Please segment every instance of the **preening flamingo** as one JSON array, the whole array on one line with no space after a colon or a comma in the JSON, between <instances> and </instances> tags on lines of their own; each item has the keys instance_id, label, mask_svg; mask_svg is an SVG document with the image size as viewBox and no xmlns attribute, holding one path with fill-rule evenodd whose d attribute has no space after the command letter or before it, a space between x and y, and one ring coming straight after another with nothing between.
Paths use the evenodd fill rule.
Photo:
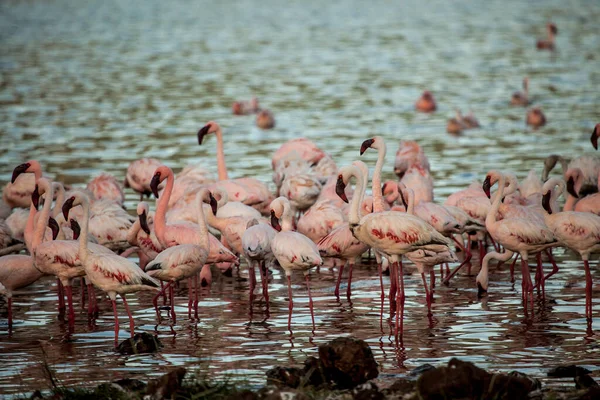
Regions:
<instances>
[{"instance_id":1,"label":"preening flamingo","mask_svg":"<svg viewBox=\"0 0 600 400\"><path fill-rule=\"evenodd\" d=\"M411 167L418 164L420 166L428 171L430 170L430 165L428 160L424 153L423 149L414 141L400 141L399 148L396 153L395 157L394 172L399 178L402 178L405 172Z\"/></svg>"},{"instance_id":2,"label":"preening flamingo","mask_svg":"<svg viewBox=\"0 0 600 400\"><path fill-rule=\"evenodd\" d=\"M197 276L207 259L210 251L209 234L202 206L203 202L209 204L214 203L215 200L210 192L206 189L202 189L197 194L197 203L198 223L200 235L198 244L181 244L167 248L157 255L155 259L149 262L145 269L152 277L169 283L153 298L153 303L158 313L157 299L168 287L171 304L171 315L174 323L176 323L176 318L174 296L174 284L182 279L193 278L196 294L198 290L197 283ZM191 310L192 299L190 296L188 306Z\"/></svg>"},{"instance_id":3,"label":"preening flamingo","mask_svg":"<svg viewBox=\"0 0 600 400\"><path fill-rule=\"evenodd\" d=\"M420 97L415 104L415 108L417 111L429 113L435 111L437 107L435 100L432 93L428 91L424 91Z\"/></svg>"},{"instance_id":4,"label":"preening flamingo","mask_svg":"<svg viewBox=\"0 0 600 400\"><path fill-rule=\"evenodd\" d=\"M309 307L314 328L314 316L313 303L310 290L310 283L309 272L311 268L321 266L323 262L318 249L315 243L305 236L299 233L291 231L293 214L288 198L281 196L272 201L270 205L272 226L278 232L271 241L271 248L274 256L277 260L279 264L285 272L288 283L289 307L288 328L291 328L291 318L293 307L293 303L291 285L291 277L292 271L300 271L304 272L309 298ZM282 224L278 223L281 218Z\"/></svg>"},{"instance_id":5,"label":"preening flamingo","mask_svg":"<svg viewBox=\"0 0 600 400\"><path fill-rule=\"evenodd\" d=\"M288 141L281 145L278 150L275 151L272 157L272 167L274 171L280 160L284 159L290 152L297 152L300 157L310 165L316 165L322 158L326 156L326 153L319 148L314 142L306 138L296 138Z\"/></svg>"},{"instance_id":6,"label":"preening flamingo","mask_svg":"<svg viewBox=\"0 0 600 400\"><path fill-rule=\"evenodd\" d=\"M275 119L272 112L269 110L264 109L258 112L256 119L256 124L259 128L264 129L271 129L275 127Z\"/></svg>"},{"instance_id":7,"label":"preening flamingo","mask_svg":"<svg viewBox=\"0 0 600 400\"><path fill-rule=\"evenodd\" d=\"M140 194L140 201L142 201L145 194L148 198L152 192L149 184L154 172L161 164L159 160L152 158L142 158L131 163L128 167L124 184L126 188L131 188Z\"/></svg>"},{"instance_id":8,"label":"preening flamingo","mask_svg":"<svg viewBox=\"0 0 600 400\"><path fill-rule=\"evenodd\" d=\"M142 291L158 291L159 283L140 269L138 265L127 259L110 252L95 252L87 241L90 203L87 195L80 191L75 191L65 202L62 208L64 217L68 221L69 210L76 205L83 205L83 217L81 227L82 232L79 238L78 256L87 277L93 285L99 288L107 293L112 302L115 320L115 343L118 339L119 325L116 303L116 295L118 294L122 297L124 305L129 317L131 337L134 335L134 322L124 294Z\"/></svg>"},{"instance_id":9,"label":"preening flamingo","mask_svg":"<svg viewBox=\"0 0 600 400\"><path fill-rule=\"evenodd\" d=\"M511 105L518 106L525 106L529 105L529 94L528 89L529 85L529 81L528 77L524 77L522 85L523 85L523 90L522 92L518 91L513 93L511 99Z\"/></svg>"},{"instance_id":10,"label":"preening flamingo","mask_svg":"<svg viewBox=\"0 0 600 400\"><path fill-rule=\"evenodd\" d=\"M87 184L86 189L90 191L94 196L94 198L99 200L103 199L113 201L119 205L122 206L124 202L124 195L122 186L113 175L107 173L103 173L94 178Z\"/></svg>"},{"instance_id":11,"label":"preening flamingo","mask_svg":"<svg viewBox=\"0 0 600 400\"><path fill-rule=\"evenodd\" d=\"M547 39L537 39L536 46L538 50L549 50L553 51L555 48L555 37L558 32L556 25L552 23L547 23L546 27L547 35Z\"/></svg>"},{"instance_id":12,"label":"preening flamingo","mask_svg":"<svg viewBox=\"0 0 600 400\"><path fill-rule=\"evenodd\" d=\"M535 128L543 126L547 123L546 118L543 112L540 107L534 107L527 111L526 117L526 121L527 125L531 125Z\"/></svg>"},{"instance_id":13,"label":"preening flamingo","mask_svg":"<svg viewBox=\"0 0 600 400\"><path fill-rule=\"evenodd\" d=\"M554 213L550 206L550 199L556 186L558 186L558 194L564 191L565 183L560 179L556 178L552 178L545 183L543 187L543 196L542 203L546 212L544 215L545 221L549 229L562 244L576 252L580 255L584 263L586 282L586 317L591 323L592 317L592 278L589 265L589 258L590 254L600 252L600 216L587 212L567 211Z\"/></svg>"},{"instance_id":14,"label":"preening flamingo","mask_svg":"<svg viewBox=\"0 0 600 400\"><path fill-rule=\"evenodd\" d=\"M277 232L271 225L263 224L259 224L257 220L253 218L247 222L247 225L241 240L243 252L249 267L250 291L251 300L252 299L255 282L255 268L258 268L261 276L261 281L263 294L268 305L269 300L268 291L268 268L273 262L275 258L271 247L271 243Z\"/></svg>"},{"instance_id":15,"label":"preening flamingo","mask_svg":"<svg viewBox=\"0 0 600 400\"><path fill-rule=\"evenodd\" d=\"M297 231L310 238L313 242L318 243L321 239L327 235L333 230L345 222L346 219L342 210L329 200L323 200L316 203L305 212L300 218L297 223Z\"/></svg>"}]
</instances>

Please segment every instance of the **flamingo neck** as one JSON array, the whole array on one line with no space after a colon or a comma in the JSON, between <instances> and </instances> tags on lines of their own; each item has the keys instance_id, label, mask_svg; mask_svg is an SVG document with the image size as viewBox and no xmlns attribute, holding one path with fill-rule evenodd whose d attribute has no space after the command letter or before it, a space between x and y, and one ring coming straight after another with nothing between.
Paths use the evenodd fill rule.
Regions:
<instances>
[{"instance_id":1,"label":"flamingo neck","mask_svg":"<svg viewBox=\"0 0 600 400\"><path fill-rule=\"evenodd\" d=\"M53 182L52 185L53 189L57 194L56 200L55 201L55 205L51 212L52 217L56 219L61 213L61 209L63 202L64 204L65 196L65 191L64 187L61 183L57 182Z\"/></svg>"},{"instance_id":2,"label":"flamingo neck","mask_svg":"<svg viewBox=\"0 0 600 400\"><path fill-rule=\"evenodd\" d=\"M208 255L210 249L209 234L205 217L205 214L203 210L203 198L205 193L206 192L202 191L197 194L198 215L197 218L199 226L200 240L199 245L205 249ZM210 213L212 215L212 209Z\"/></svg>"},{"instance_id":3,"label":"flamingo neck","mask_svg":"<svg viewBox=\"0 0 600 400\"><path fill-rule=\"evenodd\" d=\"M137 246L138 242L137 241L137 236L139 232L141 229L141 225L138 217L134 222L128 231L126 239L129 244L133 246Z\"/></svg>"},{"instance_id":4,"label":"flamingo neck","mask_svg":"<svg viewBox=\"0 0 600 400\"><path fill-rule=\"evenodd\" d=\"M408 202L407 206L406 213L411 215L415 215L414 212L414 197L415 197L413 189L407 188L406 192L408 193Z\"/></svg>"},{"instance_id":5,"label":"flamingo neck","mask_svg":"<svg viewBox=\"0 0 600 400\"><path fill-rule=\"evenodd\" d=\"M385 209L382 191L381 179L381 175L383 166L385 160L386 152L386 146L384 142L380 140L378 150L378 156L373 175L372 180L373 206L373 212L381 212Z\"/></svg>"},{"instance_id":6,"label":"flamingo neck","mask_svg":"<svg viewBox=\"0 0 600 400\"><path fill-rule=\"evenodd\" d=\"M38 245L43 241L50 214L53 196L52 185L46 185L48 186L45 191L45 199L43 208L37 220L37 224L35 228L31 246L31 247L34 252ZM41 180L39 184L41 184Z\"/></svg>"},{"instance_id":7,"label":"flamingo neck","mask_svg":"<svg viewBox=\"0 0 600 400\"><path fill-rule=\"evenodd\" d=\"M83 210L83 218L79 240L79 258L84 266L88 256L88 230L90 209L90 205L89 201L86 196L81 196L81 203Z\"/></svg>"},{"instance_id":8,"label":"flamingo neck","mask_svg":"<svg viewBox=\"0 0 600 400\"><path fill-rule=\"evenodd\" d=\"M283 202L283 212L281 218L281 223L282 231L293 231L293 211L292 211L290 203L288 201L284 201L286 202Z\"/></svg>"},{"instance_id":9,"label":"flamingo neck","mask_svg":"<svg viewBox=\"0 0 600 400\"><path fill-rule=\"evenodd\" d=\"M35 224L35 216L38 210L34 207L33 202L30 205L30 209L24 233L24 237L27 248L30 254L33 254L33 249L32 244L33 240L33 236L36 225Z\"/></svg>"},{"instance_id":10,"label":"flamingo neck","mask_svg":"<svg viewBox=\"0 0 600 400\"><path fill-rule=\"evenodd\" d=\"M225 161L224 150L223 140L221 127L218 125L215 133L217 140L217 157L218 179L221 180L228 180L228 175Z\"/></svg>"},{"instance_id":11,"label":"flamingo neck","mask_svg":"<svg viewBox=\"0 0 600 400\"><path fill-rule=\"evenodd\" d=\"M166 214L169 202L172 192L174 184L174 179L172 171L167 174L166 181L166 185L161 197L157 201L157 205L155 215L154 225L155 233L160 243L164 246L166 246L165 234L166 230Z\"/></svg>"},{"instance_id":12,"label":"flamingo neck","mask_svg":"<svg viewBox=\"0 0 600 400\"><path fill-rule=\"evenodd\" d=\"M213 214L212 209L207 206L207 212L202 212L204 220L211 226L221 231L227 226L228 218L220 218ZM203 203L201 199L199 206L203 211Z\"/></svg>"},{"instance_id":13,"label":"flamingo neck","mask_svg":"<svg viewBox=\"0 0 600 400\"><path fill-rule=\"evenodd\" d=\"M359 211L362 203L365 196L365 192L366 186L360 169L355 166L352 166L350 176L354 176L356 179L356 187L351 202L351 207L349 217L349 225L354 226L358 225L360 220Z\"/></svg>"},{"instance_id":14,"label":"flamingo neck","mask_svg":"<svg viewBox=\"0 0 600 400\"><path fill-rule=\"evenodd\" d=\"M506 180L504 174L500 174L500 177L498 181L498 189L495 193L492 205L486 217L485 223L486 227L493 225L496 221L496 216L504 193L505 185Z\"/></svg>"}]
</instances>

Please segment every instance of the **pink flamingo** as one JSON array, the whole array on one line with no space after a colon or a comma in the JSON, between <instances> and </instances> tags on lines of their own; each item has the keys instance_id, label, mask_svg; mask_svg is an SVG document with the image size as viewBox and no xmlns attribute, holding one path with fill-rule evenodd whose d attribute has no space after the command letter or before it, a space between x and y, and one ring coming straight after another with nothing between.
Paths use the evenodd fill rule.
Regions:
<instances>
[{"instance_id":1,"label":"pink flamingo","mask_svg":"<svg viewBox=\"0 0 600 400\"><path fill-rule=\"evenodd\" d=\"M264 109L258 112L256 119L256 124L259 128L264 129L271 129L275 127L275 119L272 112L269 110Z\"/></svg>"},{"instance_id":2,"label":"pink flamingo","mask_svg":"<svg viewBox=\"0 0 600 400\"><path fill-rule=\"evenodd\" d=\"M21 164L14 168L10 183L7 183L2 192L4 202L12 208L18 207L27 208L29 205L32 194L38 179L42 177L42 168L38 161L34 160L30 160ZM22 173L31 172L34 176L27 174L22 177Z\"/></svg>"},{"instance_id":3,"label":"pink flamingo","mask_svg":"<svg viewBox=\"0 0 600 400\"><path fill-rule=\"evenodd\" d=\"M296 174L286 176L282 183L280 190L280 194L288 198L294 211L299 212L305 211L312 206L316 202L321 190L322 186L318 178L311 174Z\"/></svg>"},{"instance_id":4,"label":"pink flamingo","mask_svg":"<svg viewBox=\"0 0 600 400\"><path fill-rule=\"evenodd\" d=\"M457 135L461 134L463 130L467 129L467 125L463 122L463 118L461 114L460 115L460 110L456 109L456 117L448 119L446 127L446 131L451 134Z\"/></svg>"},{"instance_id":5,"label":"pink flamingo","mask_svg":"<svg viewBox=\"0 0 600 400\"><path fill-rule=\"evenodd\" d=\"M537 39L536 46L538 50L549 50L553 51L555 48L555 37L558 32L556 25L552 23L547 23L546 27L547 29L547 40L541 39Z\"/></svg>"},{"instance_id":6,"label":"pink flamingo","mask_svg":"<svg viewBox=\"0 0 600 400\"><path fill-rule=\"evenodd\" d=\"M415 205L418 205L422 201L433 202L433 180L429 171L417 165L415 165L408 169L400 181L414 192L415 196Z\"/></svg>"},{"instance_id":7,"label":"pink flamingo","mask_svg":"<svg viewBox=\"0 0 600 400\"><path fill-rule=\"evenodd\" d=\"M203 202L209 204L215 202L215 200L207 189L203 189L197 193L197 202L198 222L200 233L200 241L196 244L182 244L170 247L158 254L155 259L149 262L145 269L152 277L162 281L168 282L153 299L154 306L158 313L157 299L168 287L171 304L171 315L174 323L176 323L176 318L173 286L180 280L194 277L196 297L197 297L197 275L207 260L210 248L209 235L202 207ZM191 310L192 299L190 296L188 305Z\"/></svg>"},{"instance_id":8,"label":"pink flamingo","mask_svg":"<svg viewBox=\"0 0 600 400\"><path fill-rule=\"evenodd\" d=\"M305 236L299 233L291 231L293 213L288 199L284 197L278 197L270 203L271 213L271 220L273 228L278 232L271 241L271 249L280 266L284 269L288 283L289 307L288 328L291 329L291 318L293 307L293 303L291 285L291 275L293 270L298 270L304 272L309 298L309 307L314 328L314 316L313 303L310 290L310 283L309 272L311 268L321 266L323 262L318 249L315 243ZM282 224L278 223L281 218Z\"/></svg>"},{"instance_id":9,"label":"pink flamingo","mask_svg":"<svg viewBox=\"0 0 600 400\"><path fill-rule=\"evenodd\" d=\"M424 153L423 149L414 141L400 141L399 148L396 153L394 168L394 173L401 179L406 171L411 167L418 164L420 166L428 171L430 170L430 165L428 160Z\"/></svg>"},{"instance_id":10,"label":"pink flamingo","mask_svg":"<svg viewBox=\"0 0 600 400\"><path fill-rule=\"evenodd\" d=\"M285 158L290 152L297 152L300 157L310 165L316 165L322 158L326 156L325 152L318 148L317 144L306 138L296 138L288 141L281 145L279 149L275 151L272 157L272 168L275 170L280 161Z\"/></svg>"},{"instance_id":11,"label":"pink flamingo","mask_svg":"<svg viewBox=\"0 0 600 400\"><path fill-rule=\"evenodd\" d=\"M229 201L227 192L222 190L216 190L215 196L218 200L218 208L216 216L220 218L225 218L235 216L241 216L251 218L255 218L260 219L262 216L260 212L254 208L247 205L241 202L237 201ZM220 194L220 197L216 196Z\"/></svg>"},{"instance_id":12,"label":"pink flamingo","mask_svg":"<svg viewBox=\"0 0 600 400\"><path fill-rule=\"evenodd\" d=\"M314 242L317 243L324 237L328 235L333 230L345 222L345 217L343 211L332 202L328 200L323 200L317 202L304 213L298 221L297 226L297 232L301 233L306 236Z\"/></svg>"},{"instance_id":13,"label":"pink flamingo","mask_svg":"<svg viewBox=\"0 0 600 400\"><path fill-rule=\"evenodd\" d=\"M533 312L533 286L529 272L528 257L530 253L537 253L558 244L557 240L549 229L543 224L527 219L521 218L508 218L498 221L496 217L505 188L506 177L498 171L491 171L486 177L483 188L487 196L490 196L490 190L492 178L496 175L499 187L494 196L491 208L486 218L486 229L493 239L504 246L506 252L519 253L522 261L522 271L523 277L522 284L525 309L527 310L527 298L529 295Z\"/></svg>"},{"instance_id":14,"label":"pink flamingo","mask_svg":"<svg viewBox=\"0 0 600 400\"><path fill-rule=\"evenodd\" d=\"M550 199L553 193L554 188L558 185L559 189L557 195L564 191L565 183L560 179L556 178L552 178L545 183L543 189L544 194L542 200L543 206L546 212L544 215L545 221L549 229L562 244L576 252L581 256L584 264L586 280L586 316L588 321L592 322L592 278L589 266L589 258L590 254L600 252L600 216L585 212L570 211L554 213L550 206Z\"/></svg>"},{"instance_id":15,"label":"pink flamingo","mask_svg":"<svg viewBox=\"0 0 600 400\"><path fill-rule=\"evenodd\" d=\"M320 193L316 203L323 201L328 201L336 207L341 208L346 205L339 197L336 193L337 174L329 177L325 184L323 185ZM346 187L346 194L348 198L351 198L353 193L351 187ZM367 176L368 174L368 166L367 168Z\"/></svg>"},{"instance_id":16,"label":"pink flamingo","mask_svg":"<svg viewBox=\"0 0 600 400\"><path fill-rule=\"evenodd\" d=\"M148 198L152 192L149 185L153 172L162 164L157 159L151 158L142 158L131 163L128 167L124 185L127 188L131 187L136 192L140 193L140 201L142 201L145 194Z\"/></svg>"},{"instance_id":17,"label":"pink flamingo","mask_svg":"<svg viewBox=\"0 0 600 400\"><path fill-rule=\"evenodd\" d=\"M590 140L595 150L599 149L598 148L598 138L600 135L600 123L598 124L596 124L593 130Z\"/></svg>"},{"instance_id":18,"label":"pink flamingo","mask_svg":"<svg viewBox=\"0 0 600 400\"><path fill-rule=\"evenodd\" d=\"M528 85L529 81L528 77L524 77L522 85L523 85L523 91L518 91L513 93L511 99L511 105L516 106L528 106L529 104L529 98Z\"/></svg>"},{"instance_id":19,"label":"pink flamingo","mask_svg":"<svg viewBox=\"0 0 600 400\"><path fill-rule=\"evenodd\" d=\"M149 219L153 220L153 219L149 212L149 205L145 202L139 202L136 210L138 218L129 230L127 238L128 243L141 249L141 255L139 252L140 261L140 268L144 269L148 262L155 259L157 255L165 249L159 241L154 231L151 227L148 221Z\"/></svg>"},{"instance_id":20,"label":"pink flamingo","mask_svg":"<svg viewBox=\"0 0 600 400\"><path fill-rule=\"evenodd\" d=\"M107 173L103 173L94 178L87 184L86 189L93 193L95 199L104 199L112 201L122 206L124 202L124 195L122 186L113 175Z\"/></svg>"},{"instance_id":21,"label":"pink flamingo","mask_svg":"<svg viewBox=\"0 0 600 400\"><path fill-rule=\"evenodd\" d=\"M237 101L232 104L232 111L234 115L246 115L256 113L260 111L259 103L257 97L252 97L251 101Z\"/></svg>"},{"instance_id":22,"label":"pink flamingo","mask_svg":"<svg viewBox=\"0 0 600 400\"><path fill-rule=\"evenodd\" d=\"M459 114L462 122L466 127L466 129L472 129L480 127L480 123L479 122L475 116L472 110L469 111L469 114L462 116L462 114L460 114L460 110L459 109Z\"/></svg>"},{"instance_id":23,"label":"pink flamingo","mask_svg":"<svg viewBox=\"0 0 600 400\"><path fill-rule=\"evenodd\" d=\"M543 112L540 107L534 107L529 110L528 111L526 117L526 123L529 125L533 126L535 128L543 126L546 124L546 118Z\"/></svg>"},{"instance_id":24,"label":"pink flamingo","mask_svg":"<svg viewBox=\"0 0 600 400\"><path fill-rule=\"evenodd\" d=\"M198 141L201 146L203 139L206 134L214 133L217 139L217 166L219 181L226 181L244 185L260 200L257 204L244 203L251 205L260 210L263 207L270 203L273 197L268 188L264 183L254 178L247 177L243 178L240 178L229 181L225 161L223 145L223 136L221 126L213 121L209 121L206 125L199 130L198 135ZM229 187L226 182L221 182L221 183L227 191L230 198L235 198L235 188L230 188L233 190L229 190Z\"/></svg>"},{"instance_id":25,"label":"pink flamingo","mask_svg":"<svg viewBox=\"0 0 600 400\"><path fill-rule=\"evenodd\" d=\"M401 321L396 324L396 334L403 331L404 295L403 271L399 263L402 254L421 249L430 249L430 245L448 245L449 241L441 235L425 222L419 218L409 214L391 211L368 214L360 218L359 213L360 204L365 193L365 188L361 170L357 167L352 165L340 169L338 177L338 193L346 202L347 200L343 191L351 176L356 177L356 193L352 200L351 211L349 217L349 226L354 236L362 242L379 251L388 257L392 263L391 274L392 279L399 279L400 289L397 293L399 298L397 304L399 309L395 317ZM400 272L396 269L400 266ZM431 249L435 251L437 247Z\"/></svg>"},{"instance_id":26,"label":"pink flamingo","mask_svg":"<svg viewBox=\"0 0 600 400\"><path fill-rule=\"evenodd\" d=\"M428 91L424 91L420 97L415 104L415 108L417 111L429 113L435 111L437 107L435 100L432 93Z\"/></svg>"},{"instance_id":27,"label":"pink flamingo","mask_svg":"<svg viewBox=\"0 0 600 400\"><path fill-rule=\"evenodd\" d=\"M242 236L241 241L244 256L249 266L250 294L252 299L255 283L255 268L258 268L261 276L261 281L263 294L268 305L269 300L267 279L268 275L268 268L274 261L274 255L271 248L271 243L277 232L271 225L263 224L259 224L255 218L248 221L246 228Z\"/></svg>"},{"instance_id":28,"label":"pink flamingo","mask_svg":"<svg viewBox=\"0 0 600 400\"><path fill-rule=\"evenodd\" d=\"M131 336L134 336L134 322L124 294L142 291L158 291L159 283L143 271L134 262L110 252L97 252L90 249L90 245L87 241L90 202L86 194L80 191L75 191L65 202L62 208L64 217L68 221L69 210L76 205L82 205L84 211L78 248L78 256L87 277L91 283L107 293L112 302L115 320L115 343L118 339L119 325L116 303L116 295L118 294L122 297L125 308L129 318Z\"/></svg>"}]
</instances>

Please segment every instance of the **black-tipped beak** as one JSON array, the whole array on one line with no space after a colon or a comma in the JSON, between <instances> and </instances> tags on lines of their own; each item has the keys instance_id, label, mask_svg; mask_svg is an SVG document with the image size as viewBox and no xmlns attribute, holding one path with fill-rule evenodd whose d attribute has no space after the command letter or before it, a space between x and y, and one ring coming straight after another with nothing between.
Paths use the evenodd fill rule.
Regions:
<instances>
[{"instance_id":1,"label":"black-tipped beak","mask_svg":"<svg viewBox=\"0 0 600 400\"><path fill-rule=\"evenodd\" d=\"M552 214L551 206L550 205L551 191L547 191L542 197L542 205L548 214Z\"/></svg>"},{"instance_id":2,"label":"black-tipped beak","mask_svg":"<svg viewBox=\"0 0 600 400\"><path fill-rule=\"evenodd\" d=\"M53 217L49 217L48 223L48 227L50 227L52 231L52 240L55 240L57 237L59 233L60 228L57 222Z\"/></svg>"},{"instance_id":3,"label":"black-tipped beak","mask_svg":"<svg viewBox=\"0 0 600 400\"><path fill-rule=\"evenodd\" d=\"M400 190L398 190L403 204L407 212L408 212L408 205L406 200L403 194L403 191L399 189Z\"/></svg>"},{"instance_id":4,"label":"black-tipped beak","mask_svg":"<svg viewBox=\"0 0 600 400\"><path fill-rule=\"evenodd\" d=\"M211 124L207 124L199 130L197 134L198 138L198 144L201 145L202 145L203 137L207 134L209 133L210 125Z\"/></svg>"},{"instance_id":5,"label":"black-tipped beak","mask_svg":"<svg viewBox=\"0 0 600 400\"><path fill-rule=\"evenodd\" d=\"M592 135L590 140L595 150L599 149L598 148L598 135L600 135L599 129L597 125L593 130Z\"/></svg>"},{"instance_id":6,"label":"black-tipped beak","mask_svg":"<svg viewBox=\"0 0 600 400\"><path fill-rule=\"evenodd\" d=\"M382 194L386 194L385 193L386 188L388 184L387 182L383 184L382 187Z\"/></svg>"},{"instance_id":7,"label":"black-tipped beak","mask_svg":"<svg viewBox=\"0 0 600 400\"><path fill-rule=\"evenodd\" d=\"M147 221L147 215L145 210L137 217L139 217L140 225L141 229L147 234L150 235L150 230Z\"/></svg>"},{"instance_id":8,"label":"black-tipped beak","mask_svg":"<svg viewBox=\"0 0 600 400\"><path fill-rule=\"evenodd\" d=\"M157 172L153 177L150 183L150 187L152 191L152 192L157 199L159 198L158 185L159 187L161 175L160 172Z\"/></svg>"},{"instance_id":9,"label":"black-tipped beak","mask_svg":"<svg viewBox=\"0 0 600 400\"><path fill-rule=\"evenodd\" d=\"M368 148L370 148L374 141L374 139L366 139L362 144L360 150L360 155L364 155L363 154Z\"/></svg>"},{"instance_id":10,"label":"black-tipped beak","mask_svg":"<svg viewBox=\"0 0 600 400\"><path fill-rule=\"evenodd\" d=\"M486 295L487 291L487 290L482 288L481 284L478 283L477 285L478 287L478 298L481 298Z\"/></svg>"},{"instance_id":11,"label":"black-tipped beak","mask_svg":"<svg viewBox=\"0 0 600 400\"><path fill-rule=\"evenodd\" d=\"M336 193L345 203L349 202L345 193L346 184L344 183L343 178L341 175L339 175L336 184Z\"/></svg>"},{"instance_id":12,"label":"black-tipped beak","mask_svg":"<svg viewBox=\"0 0 600 400\"><path fill-rule=\"evenodd\" d=\"M213 215L216 215L218 208L218 203L214 196L209 191L210 204Z\"/></svg>"},{"instance_id":13,"label":"black-tipped beak","mask_svg":"<svg viewBox=\"0 0 600 400\"><path fill-rule=\"evenodd\" d=\"M39 192L39 188L37 184L36 183L35 187L34 191L33 191L31 196L32 202L35 208L38 209L40 196Z\"/></svg>"},{"instance_id":14,"label":"black-tipped beak","mask_svg":"<svg viewBox=\"0 0 600 400\"><path fill-rule=\"evenodd\" d=\"M68 220L69 212L72 207L75 200L75 197L71 197L65 201L62 207L62 212L65 219L66 220Z\"/></svg>"},{"instance_id":15,"label":"black-tipped beak","mask_svg":"<svg viewBox=\"0 0 600 400\"><path fill-rule=\"evenodd\" d=\"M274 229L279 232L280 232L282 228L281 227L279 223L279 221L275 214L275 213L272 209L271 211L271 224Z\"/></svg>"},{"instance_id":16,"label":"black-tipped beak","mask_svg":"<svg viewBox=\"0 0 600 400\"><path fill-rule=\"evenodd\" d=\"M81 233L81 229L79 223L74 219L70 219L70 225L73 232L73 240L77 240L79 237Z\"/></svg>"},{"instance_id":17,"label":"black-tipped beak","mask_svg":"<svg viewBox=\"0 0 600 400\"><path fill-rule=\"evenodd\" d=\"M570 177L567 182L567 192L576 198L580 198L579 197L575 189L575 182L573 177Z\"/></svg>"},{"instance_id":18,"label":"black-tipped beak","mask_svg":"<svg viewBox=\"0 0 600 400\"><path fill-rule=\"evenodd\" d=\"M30 164L28 163L24 163L19 165L13 170L13 173L11 179L11 183L14 183L19 175L22 173L25 173L30 166Z\"/></svg>"},{"instance_id":19,"label":"black-tipped beak","mask_svg":"<svg viewBox=\"0 0 600 400\"><path fill-rule=\"evenodd\" d=\"M491 199L491 192L490 194L491 184L491 180L490 176L486 176L486 178L483 183L482 188L489 200L490 197Z\"/></svg>"}]
</instances>

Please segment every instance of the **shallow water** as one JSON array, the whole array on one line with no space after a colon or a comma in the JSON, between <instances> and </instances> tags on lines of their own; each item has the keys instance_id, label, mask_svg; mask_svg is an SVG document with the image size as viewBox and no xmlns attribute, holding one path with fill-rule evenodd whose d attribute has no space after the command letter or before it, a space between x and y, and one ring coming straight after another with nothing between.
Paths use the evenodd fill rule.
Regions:
<instances>
[{"instance_id":1,"label":"shallow water","mask_svg":"<svg viewBox=\"0 0 600 400\"><path fill-rule=\"evenodd\" d=\"M305 135L332 154L340 167L356 159L361 141L377 133L387 138L389 150L384 175L391 178L393 157L398 139L418 139L431 160L438 201L494 168L510 168L523 178L531 167L541 173L542 161L551 152L572 156L593 151L588 141L593 125L600 121L600 75L598 63L600 3L593 1L566 3L555 0L533 5L512 1L472 4L468 2L331 2L304 1L284 5L274 1L209 4L187 1L80 2L81 1L3 1L0 10L0 183L7 181L14 166L32 157L40 160L48 174L69 184L82 184L102 170L123 178L128 163L143 156L159 158L177 171L189 163L202 162L215 172L214 138L197 147L195 133L208 119L220 122L226 135L226 156L231 177L251 175L270 182L270 154L286 140ZM113 320L109 303L103 300L97 325L88 328L85 313L78 314L75 334L67 341L65 326L57 321L55 288L51 279L44 279L14 298L17 322L11 336L0 319L0 393L7 393L49 387L41 366L45 360L63 385L92 383L125 376L159 375L171 365L193 366L214 376L264 382L264 371L274 365L300 364L319 344L344 334L368 340L380 365L383 382L425 362L438 363L457 356L495 370L519 370L542 377L546 366L571 361L599 370L597 336L588 334L584 316L584 285L581 265L572 254L559 252L560 273L547 283L546 301L538 300L534 317L525 317L521 303L520 281L511 286L506 265L492 273L490 295L479 301L473 277L460 276L447 288L436 288L433 319L427 318L420 276L406 276L408 301L403 347L396 344L381 310L375 266L356 268L351 303L333 297L333 273L327 269L312 274L316 311L316 331L311 333L305 286L300 276L294 277L295 305L292 336L287 329L287 292L282 275L276 270L270 285L271 302L269 319L262 303L256 303L251 321L248 313L247 272L243 264L240 278L223 278L202 294L199 323L185 319L185 288L178 294L179 318L173 336L166 322L158 326L147 295L129 296L138 331L158 332L165 346L159 354L125 357L113 354ZM525 109L508 107L511 92L519 90L523 76L529 76L533 103L543 108L549 124L537 132L525 126ZM235 117L229 112L232 101L255 95L276 114L277 127L269 132L256 129L253 116ZM445 123L456 107L472 108L484 127L455 138L445 133ZM535 50L535 39L544 35L544 24L550 19L558 25L557 53ZM416 114L412 104L424 89L434 91L439 110L433 115ZM126 207L133 209L137 196L128 190ZM363 160L373 165L376 155L367 153Z\"/></svg>"}]
</instances>

